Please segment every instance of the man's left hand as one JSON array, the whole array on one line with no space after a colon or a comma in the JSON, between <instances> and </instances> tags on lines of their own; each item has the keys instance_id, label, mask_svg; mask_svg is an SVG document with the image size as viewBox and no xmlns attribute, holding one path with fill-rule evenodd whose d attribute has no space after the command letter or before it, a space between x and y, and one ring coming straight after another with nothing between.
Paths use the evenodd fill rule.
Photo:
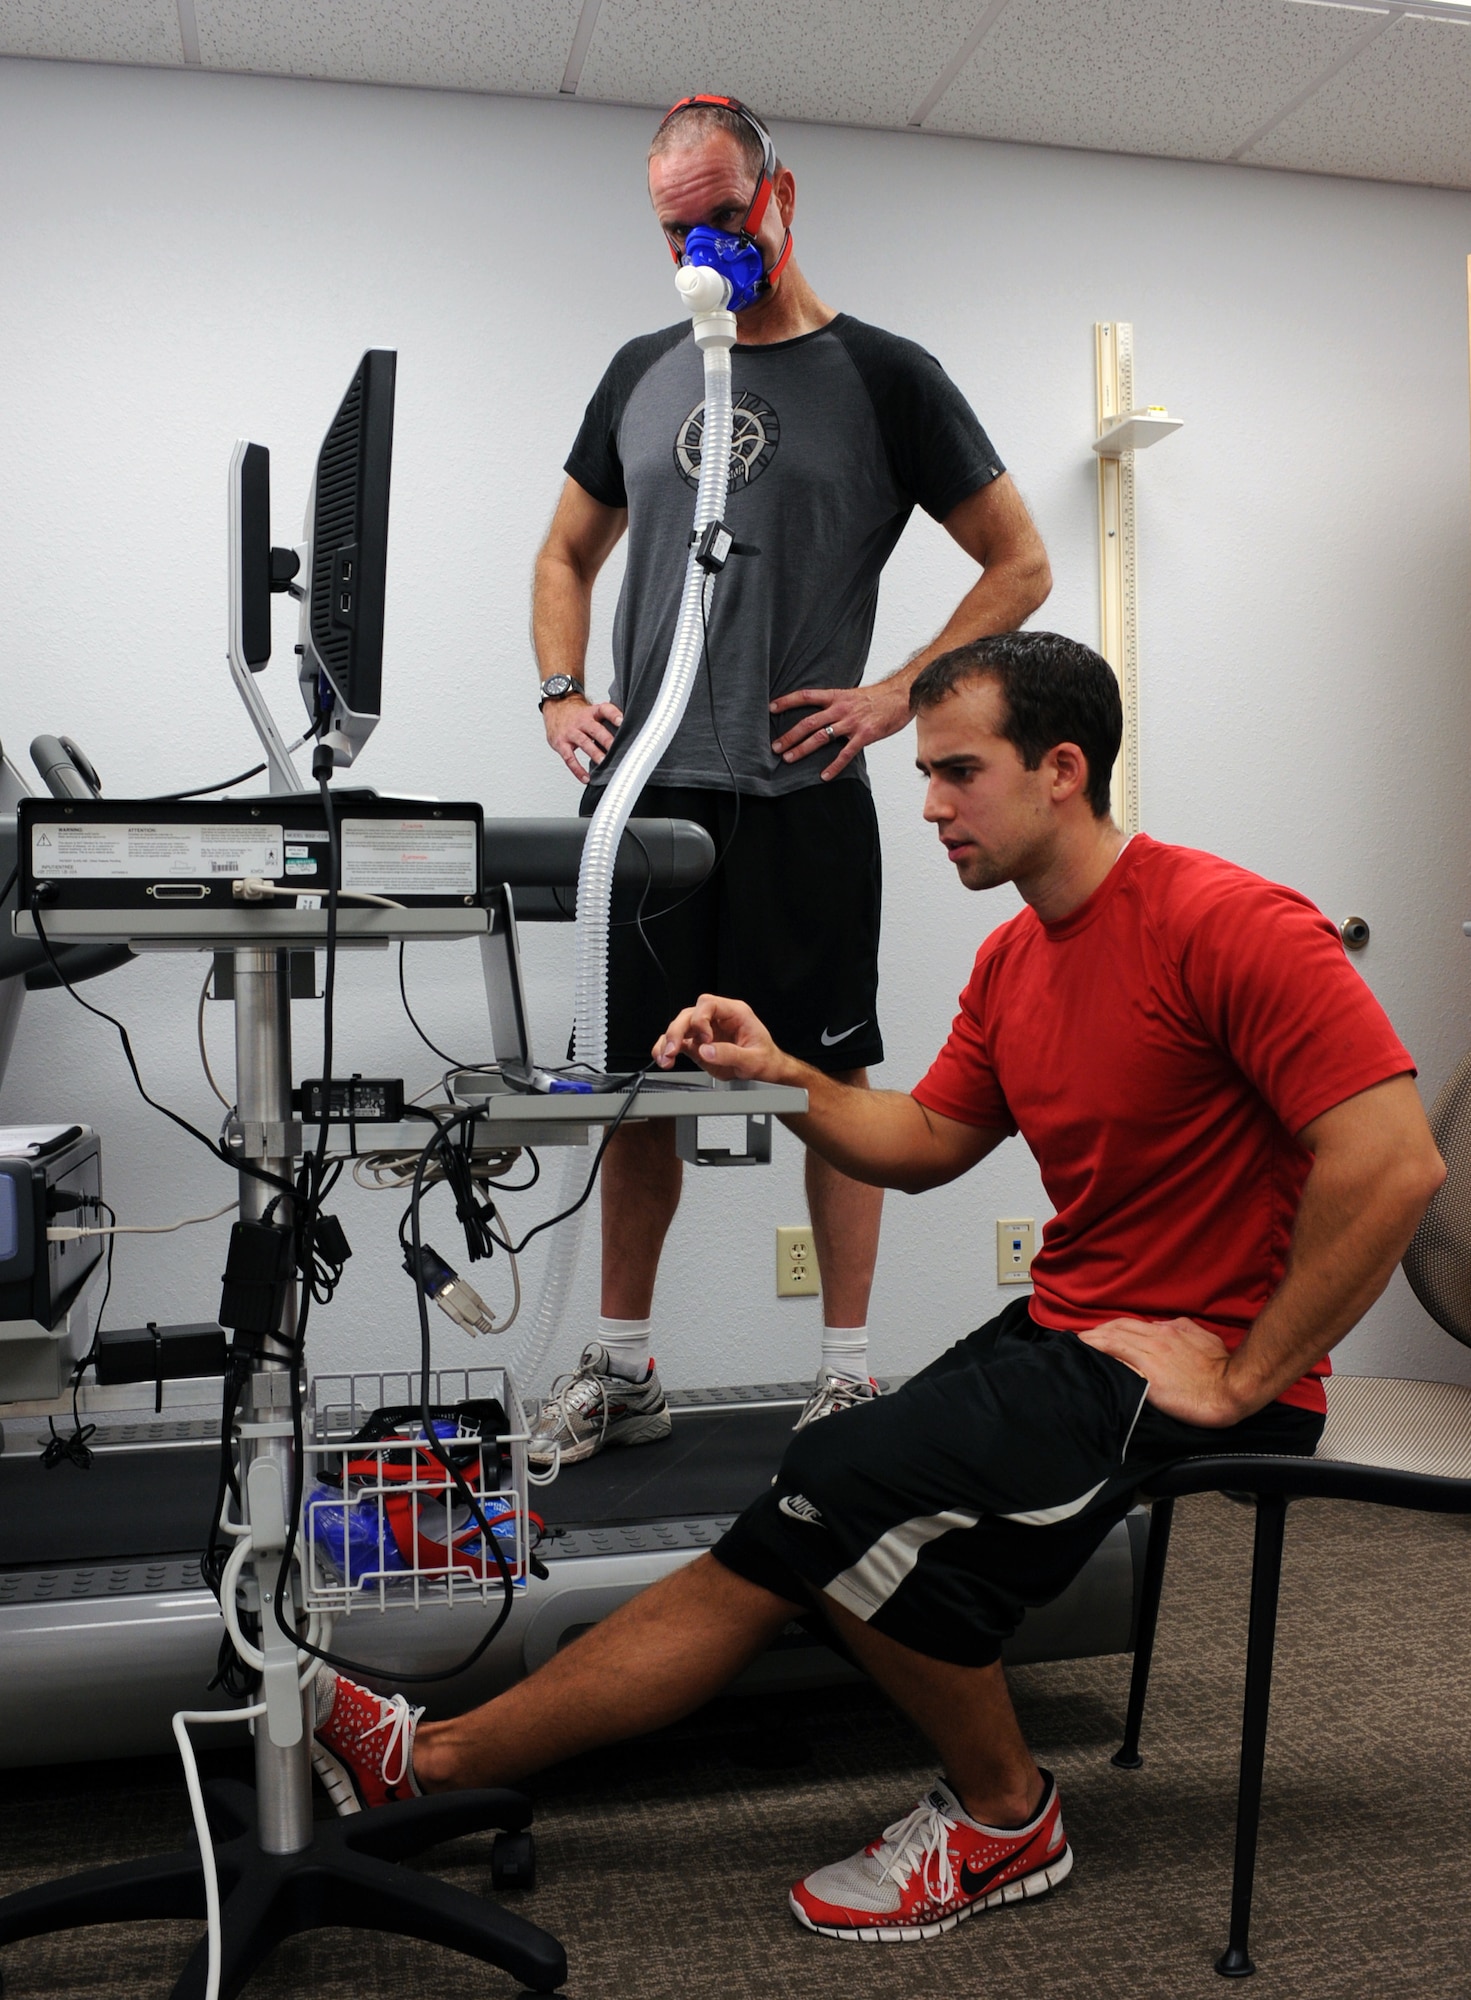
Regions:
<instances>
[{"instance_id":1,"label":"man's left hand","mask_svg":"<svg viewBox=\"0 0 1471 2000\"><path fill-rule=\"evenodd\" d=\"M1186 1317L1157 1323L1122 1316L1079 1334L1080 1340L1130 1366L1148 1381L1147 1401L1163 1413L1185 1423L1206 1428L1223 1428L1241 1422L1250 1413L1229 1378L1230 1351L1217 1336Z\"/></svg>"},{"instance_id":2,"label":"man's left hand","mask_svg":"<svg viewBox=\"0 0 1471 2000\"><path fill-rule=\"evenodd\" d=\"M908 677L897 676L887 680L850 689L802 689L783 696L769 705L773 715L795 708L816 709L783 735L773 739L772 749L790 764L837 743L842 744L839 752L821 773L824 782L838 776L865 746L899 732L909 722Z\"/></svg>"}]
</instances>

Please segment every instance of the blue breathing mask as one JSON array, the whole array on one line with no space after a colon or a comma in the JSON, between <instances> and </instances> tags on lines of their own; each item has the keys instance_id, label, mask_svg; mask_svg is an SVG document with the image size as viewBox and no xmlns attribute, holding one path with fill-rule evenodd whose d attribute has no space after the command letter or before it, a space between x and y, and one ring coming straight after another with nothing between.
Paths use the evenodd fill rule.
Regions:
<instances>
[{"instance_id":1,"label":"blue breathing mask","mask_svg":"<svg viewBox=\"0 0 1471 2000\"><path fill-rule=\"evenodd\" d=\"M738 313L755 302L767 288L767 277L761 250L745 231L733 235L719 232L709 225L699 224L690 228L685 238L681 260L684 265L712 267L729 283L732 290L727 309Z\"/></svg>"}]
</instances>

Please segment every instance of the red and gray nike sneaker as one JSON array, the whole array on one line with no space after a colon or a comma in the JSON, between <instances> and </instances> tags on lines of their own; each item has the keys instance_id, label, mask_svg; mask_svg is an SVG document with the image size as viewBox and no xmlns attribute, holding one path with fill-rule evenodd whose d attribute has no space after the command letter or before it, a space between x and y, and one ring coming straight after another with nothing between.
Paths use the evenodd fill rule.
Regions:
<instances>
[{"instance_id":1,"label":"red and gray nike sneaker","mask_svg":"<svg viewBox=\"0 0 1471 2000\"><path fill-rule=\"evenodd\" d=\"M424 1708L410 1706L402 1693L386 1700L325 1666L319 1668L315 1684L316 1711L312 1763L338 1813L344 1816L421 1794L412 1769L413 1737Z\"/></svg>"},{"instance_id":2,"label":"red and gray nike sneaker","mask_svg":"<svg viewBox=\"0 0 1471 2000\"><path fill-rule=\"evenodd\" d=\"M949 1930L978 1910L1044 1894L1068 1877L1073 1857L1064 1833L1057 1790L1051 1775L1043 1772L1044 1793L1034 1816L1020 1829L997 1829L970 1819L951 1788L940 1780L911 1813L854 1857L818 1870L794 1887L788 1899L802 1925L825 1936L864 1942L898 1942L932 1938Z\"/></svg>"}]
</instances>

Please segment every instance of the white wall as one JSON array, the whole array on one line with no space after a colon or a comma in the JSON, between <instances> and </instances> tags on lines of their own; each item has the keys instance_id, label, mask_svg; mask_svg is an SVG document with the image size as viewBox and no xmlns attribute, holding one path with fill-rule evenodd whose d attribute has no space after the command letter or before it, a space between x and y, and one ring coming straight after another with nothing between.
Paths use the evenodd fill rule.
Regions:
<instances>
[{"instance_id":1,"label":"white wall","mask_svg":"<svg viewBox=\"0 0 1471 2000\"><path fill-rule=\"evenodd\" d=\"M249 763L255 745L224 671L224 469L237 434L271 445L277 539L294 539L316 443L363 346L400 350L385 719L360 769L376 785L481 798L492 813L569 812L573 787L542 744L526 635L528 571L584 401L616 344L675 315L667 262L643 205L644 113L392 90L0 62L0 732L14 753L42 729L77 735L117 796L207 781ZM1097 639L1091 325L1102 317L1135 321L1140 399L1167 402L1188 427L1141 462L1145 823L1159 837L1215 848L1374 926L1362 966L1436 1090L1468 1039L1467 534L1466 272L1471 195L1086 154L807 127L778 135L800 179L800 255L825 299L924 341L969 392L1037 513L1059 578L1046 621ZM783 1134L773 1170L696 1176L674 1232L658 1299L660 1363L672 1384L788 1378L813 1368L820 1308L772 1296L772 1225L801 1218L799 1148ZM5 1118L85 1117L104 1132L109 1190L124 1219L163 1219L229 1198L225 1174L135 1099L111 1033L61 994L29 1000L3 1096ZM1009 893L966 900L921 824L908 737L871 756L888 857L883 999L890 1084L908 1086L941 1040L978 938L1016 906ZM891 1196L875 1304L875 1364L903 1372L996 1309L992 1219L1047 1212L1030 1158L1015 1141L959 1185L916 1201ZM318 1368L407 1361L415 1315L393 1248L395 1204L349 1189L339 1207L358 1253L312 1344ZM153 1089L206 1125L218 1118L193 1050L193 1005L205 961L164 956L87 988L127 1019ZM212 1314L224 1240L217 1228L118 1250L115 1322ZM936 629L967 580L967 564L922 517L890 565L872 665L883 672ZM438 1067L404 1026L385 958L346 965L339 1062L428 1084ZM473 950L424 946L411 953L410 986L435 1037L470 1058L486 1046ZM1355 1368L1471 1375L1398 1281L1344 1351ZM570 1022L570 932L538 926L525 934L541 1045L557 1051ZM285 603L267 689L294 724ZM299 1009L299 1072L314 1063L315 1013ZM569 1354L593 1306L585 1256ZM429 1234L453 1261L455 1230L435 1219ZM228 1071L226 1009L209 1026ZM611 574L593 656L605 661ZM467 1352L444 1321L443 1354Z\"/></svg>"}]
</instances>

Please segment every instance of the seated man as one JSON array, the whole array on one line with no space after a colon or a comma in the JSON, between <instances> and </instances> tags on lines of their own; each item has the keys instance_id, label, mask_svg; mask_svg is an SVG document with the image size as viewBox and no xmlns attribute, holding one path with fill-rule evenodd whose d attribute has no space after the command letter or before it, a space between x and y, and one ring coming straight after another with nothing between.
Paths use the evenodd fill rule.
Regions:
<instances>
[{"instance_id":1,"label":"seated man","mask_svg":"<svg viewBox=\"0 0 1471 2000\"><path fill-rule=\"evenodd\" d=\"M317 1764L341 1810L443 1787L505 1784L594 1745L665 1725L711 1697L795 1616L819 1606L844 1645L933 1741L944 1774L912 1811L851 1858L816 1871L791 1892L796 1917L823 1934L878 1942L936 1935L983 1907L1044 1893L1072 1868L1054 1782L1029 1755L1005 1689L999 1654L1026 1609L1059 1595L1122 1515L1151 1468L1194 1452L1313 1452L1323 1423L1326 1356L1382 1291L1444 1171L1414 1089L1412 1063L1327 921L1301 896L1209 855L1119 833L1108 814L1109 774L1121 738L1117 687L1104 661L1075 641L1029 631L979 640L933 662L913 684L927 816L968 889L1015 883L1029 907L985 938L946 1046L911 1096L842 1085L780 1052L746 1005L708 995L677 1017L656 1050L664 1066L685 1050L713 1074L801 1085L811 1108L789 1125L844 1175L914 1194L957 1178L1016 1130L1033 1150L1055 1210L1024 1296L896 1391L797 1434L775 1481L714 1549L631 1601L518 1686L470 1714L421 1726L401 1695L388 1702L323 1669L317 1682Z\"/></svg>"}]
</instances>

